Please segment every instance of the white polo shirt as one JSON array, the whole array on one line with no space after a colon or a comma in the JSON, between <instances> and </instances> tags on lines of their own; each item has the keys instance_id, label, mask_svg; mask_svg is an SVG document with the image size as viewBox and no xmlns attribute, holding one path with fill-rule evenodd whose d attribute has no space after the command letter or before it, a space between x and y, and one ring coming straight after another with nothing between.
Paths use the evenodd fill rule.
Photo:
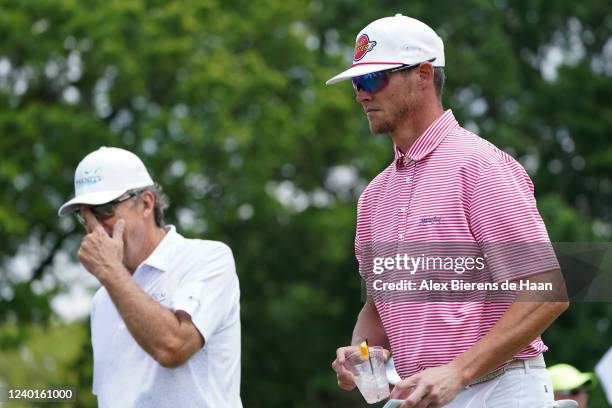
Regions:
<instances>
[{"instance_id":1,"label":"white polo shirt","mask_svg":"<svg viewBox=\"0 0 612 408\"><path fill-rule=\"evenodd\" d=\"M135 271L133 278L146 293L162 305L173 311L182 310L191 315L193 322L205 339L205 346L178 368L164 368L139 346L127 328L105 288L101 287L94 296L91 315L91 326L94 360L93 393L97 396L100 407L181 407L236 408L242 407L240 396L240 332L239 285L231 249L221 242L187 239L177 233L173 226L168 226L166 235L151 255Z\"/></svg>"}]
</instances>

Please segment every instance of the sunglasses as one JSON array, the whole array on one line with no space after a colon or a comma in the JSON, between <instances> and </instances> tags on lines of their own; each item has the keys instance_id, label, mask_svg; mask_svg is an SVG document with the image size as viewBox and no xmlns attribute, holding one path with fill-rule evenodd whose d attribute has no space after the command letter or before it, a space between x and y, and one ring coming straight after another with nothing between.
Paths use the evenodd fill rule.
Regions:
<instances>
[{"instance_id":1,"label":"sunglasses","mask_svg":"<svg viewBox=\"0 0 612 408\"><path fill-rule=\"evenodd\" d=\"M374 94L384 89L389 84L389 75L394 72L405 71L416 68L422 64L418 64L410 65L402 65L402 66L387 70L370 73L352 78L353 87L356 93L363 89L365 91L371 94ZM429 62L433 61L433 59L428 61Z\"/></svg>"},{"instance_id":2,"label":"sunglasses","mask_svg":"<svg viewBox=\"0 0 612 408\"><path fill-rule=\"evenodd\" d=\"M97 220L103 221L108 219L114 216L115 210L117 205L130 199L140 194L143 191L138 191L136 192L130 192L125 195L114 200L103 204L91 206L86 207L93 213ZM81 213L79 208L75 210L75 215L77 219L82 225L86 225L86 220Z\"/></svg>"}]
</instances>

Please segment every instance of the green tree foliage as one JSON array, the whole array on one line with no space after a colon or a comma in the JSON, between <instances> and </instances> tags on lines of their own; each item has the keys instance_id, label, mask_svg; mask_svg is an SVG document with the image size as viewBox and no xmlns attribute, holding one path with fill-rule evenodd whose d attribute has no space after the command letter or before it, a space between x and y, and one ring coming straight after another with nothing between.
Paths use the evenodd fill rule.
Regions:
<instances>
[{"instance_id":1,"label":"green tree foliage","mask_svg":"<svg viewBox=\"0 0 612 408\"><path fill-rule=\"evenodd\" d=\"M26 327L31 335L26 339L22 339L16 347L0 347L0 370L3 374L0 381L3 385L33 389L65 389L69 387L73 390L78 406L95 406L95 398L89 391L91 387L91 376L86 373L91 373L91 358L89 354L89 337L87 329L81 324L62 324L58 322L52 322L48 326L30 325L21 323L4 324L0 329L0 339L16 337ZM64 402L53 406L66 407L74 406L75 402ZM11 402L10 407L31 406L27 401L22 404ZM50 402L40 403L40 406L49 406ZM87 384L83 384L83 380L88 380Z\"/></svg>"},{"instance_id":2,"label":"green tree foliage","mask_svg":"<svg viewBox=\"0 0 612 408\"><path fill-rule=\"evenodd\" d=\"M586 3L530 1L399 2L231 0L24 1L2 0L0 4L0 319L0 381L46 382L76 386L82 395L89 393L91 374L90 350L85 327L57 329L49 301L67 289L56 278L64 264L57 260L64 253L73 260L82 232L73 219L57 219L56 208L72 194L73 169L84 155L104 144L132 149L145 161L173 203L167 216L185 235L226 241L234 250L241 282L243 334L243 398L247 407L339 407L360 405L359 395L337 391L330 365L336 347L348 342L360 301L360 285L352 252L356 199L361 189L392 157L391 143L385 137L373 136L348 84L326 87L323 82L348 64L355 34L372 19L401 12L427 22L445 38L448 80L444 101L465 124L521 160L534 179L539 204L553 241L608 240L611 233L612 157L609 136L612 125L612 100L609 2L599 0ZM591 368L609 345L611 304L576 304L548 331L549 362L570 361L584 370ZM23 347L35 347L40 360L44 358L39 340L47 343L51 357L58 342L71 350L57 359L57 371L38 371L18 356ZM15 274L15 261L27 260L27 274ZM78 405L91 406L93 400L87 395Z\"/></svg>"}]
</instances>

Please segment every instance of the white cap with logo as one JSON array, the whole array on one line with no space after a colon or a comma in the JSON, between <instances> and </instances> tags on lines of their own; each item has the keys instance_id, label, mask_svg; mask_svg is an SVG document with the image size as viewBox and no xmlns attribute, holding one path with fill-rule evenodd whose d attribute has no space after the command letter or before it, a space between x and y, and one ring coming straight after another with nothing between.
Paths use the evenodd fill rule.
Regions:
<instances>
[{"instance_id":1,"label":"white cap with logo","mask_svg":"<svg viewBox=\"0 0 612 408\"><path fill-rule=\"evenodd\" d=\"M142 161L135 154L123 149L112 147L102 147L88 155L78 164L74 177L75 197L61 206L58 212L60 216L68 214L77 209L79 205L99 205L115 200L130 190L155 185Z\"/></svg>"},{"instance_id":2,"label":"white cap with logo","mask_svg":"<svg viewBox=\"0 0 612 408\"><path fill-rule=\"evenodd\" d=\"M368 25L357 35L353 63L349 69L328 80L325 84L330 85L357 76L407 65L415 65L423 62L430 61L434 67L445 67L444 47L442 39L428 26L419 20L399 14L394 16L378 19Z\"/></svg>"}]
</instances>

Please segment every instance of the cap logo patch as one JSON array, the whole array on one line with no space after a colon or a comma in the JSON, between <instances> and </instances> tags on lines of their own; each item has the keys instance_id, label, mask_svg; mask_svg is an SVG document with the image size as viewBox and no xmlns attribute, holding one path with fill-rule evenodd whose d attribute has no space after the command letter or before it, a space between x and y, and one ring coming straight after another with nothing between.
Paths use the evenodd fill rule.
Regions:
<instances>
[{"instance_id":1,"label":"cap logo patch","mask_svg":"<svg viewBox=\"0 0 612 408\"><path fill-rule=\"evenodd\" d=\"M356 41L354 57L354 61L358 61L362 59L368 52L372 50L377 43L376 41L370 41L370 40L367 34L362 34Z\"/></svg>"},{"instance_id":2,"label":"cap logo patch","mask_svg":"<svg viewBox=\"0 0 612 408\"><path fill-rule=\"evenodd\" d=\"M88 185L92 185L102 181L103 177L100 173L102 172L102 168L99 166L92 170L85 170L83 177L79 178L80 179L75 180L75 188L80 188Z\"/></svg>"}]
</instances>

